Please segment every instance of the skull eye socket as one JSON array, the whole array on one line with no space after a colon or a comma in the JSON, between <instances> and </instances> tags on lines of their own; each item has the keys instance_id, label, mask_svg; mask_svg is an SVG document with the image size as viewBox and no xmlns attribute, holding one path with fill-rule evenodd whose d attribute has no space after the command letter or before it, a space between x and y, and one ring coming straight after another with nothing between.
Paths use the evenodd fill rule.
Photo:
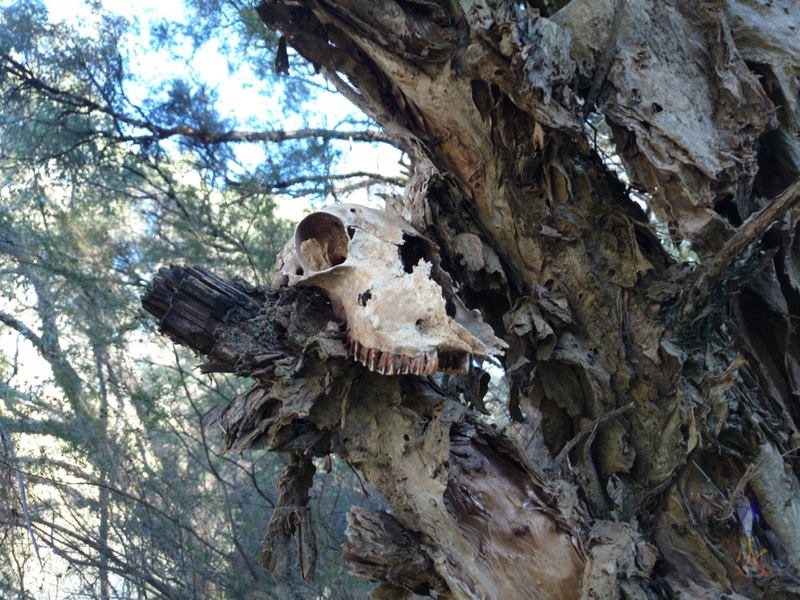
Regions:
<instances>
[{"instance_id":1,"label":"skull eye socket","mask_svg":"<svg viewBox=\"0 0 800 600\"><path fill-rule=\"evenodd\" d=\"M342 221L335 216L324 213L314 213L305 218L298 226L296 235L298 255L310 271L321 271L343 263L347 259L349 238Z\"/></svg>"}]
</instances>

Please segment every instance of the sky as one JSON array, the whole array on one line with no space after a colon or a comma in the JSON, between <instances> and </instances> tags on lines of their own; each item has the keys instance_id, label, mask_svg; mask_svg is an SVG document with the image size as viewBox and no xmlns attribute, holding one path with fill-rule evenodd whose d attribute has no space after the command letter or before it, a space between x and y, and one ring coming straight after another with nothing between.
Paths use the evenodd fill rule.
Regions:
<instances>
[{"instance_id":1,"label":"sky","mask_svg":"<svg viewBox=\"0 0 800 600\"><path fill-rule=\"evenodd\" d=\"M185 21L186 14L182 0L106 0L102 3L106 10L111 9L118 15L141 24L141 35L129 39L128 55L131 71L144 82L142 86L127 88L133 100L137 100L137 92L142 97L148 92L148 83L157 84L175 78L190 75L217 91L222 116L234 118L242 124L242 129L299 129L304 127L321 128L331 127L352 117L364 118L350 102L334 91L327 92L321 91L317 98L307 104L308 112L289 120L282 111L274 109L269 101L265 102L264 89L267 85L258 79L246 65L232 75L229 71L229 62L218 43L211 41L192 56L191 43L187 40L182 49L186 57L185 61L177 61L165 51L152 50L148 24L161 19ZM393 176L400 174L400 151L383 144L354 143L350 145L346 160L341 161L341 170L378 172ZM88 28L97 19L86 0L44 0L53 21L65 20L71 23L83 21ZM277 200L279 217L298 221L309 209L308 204L293 198L279 198ZM249 144L236 147L238 157L244 164L257 165L264 156L264 147ZM351 196L347 201L381 207L383 201L364 190ZM327 85L320 75L320 86Z\"/></svg>"}]
</instances>

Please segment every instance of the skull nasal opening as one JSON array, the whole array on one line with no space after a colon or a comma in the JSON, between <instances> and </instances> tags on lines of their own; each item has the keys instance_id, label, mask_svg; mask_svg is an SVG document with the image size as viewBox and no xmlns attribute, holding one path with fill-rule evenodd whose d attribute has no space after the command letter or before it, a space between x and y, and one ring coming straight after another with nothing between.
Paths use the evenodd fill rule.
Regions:
<instances>
[{"instance_id":1,"label":"skull nasal opening","mask_svg":"<svg viewBox=\"0 0 800 600\"><path fill-rule=\"evenodd\" d=\"M419 237L404 234L402 238L403 242L399 247L399 255L405 272L410 274L421 259L431 262L430 251L428 244L425 240Z\"/></svg>"},{"instance_id":2,"label":"skull nasal opening","mask_svg":"<svg viewBox=\"0 0 800 600\"><path fill-rule=\"evenodd\" d=\"M321 271L343 263L347 259L349 238L342 221L333 215L319 212L309 215L298 225L296 234L297 252L305 266L312 271Z\"/></svg>"}]
</instances>

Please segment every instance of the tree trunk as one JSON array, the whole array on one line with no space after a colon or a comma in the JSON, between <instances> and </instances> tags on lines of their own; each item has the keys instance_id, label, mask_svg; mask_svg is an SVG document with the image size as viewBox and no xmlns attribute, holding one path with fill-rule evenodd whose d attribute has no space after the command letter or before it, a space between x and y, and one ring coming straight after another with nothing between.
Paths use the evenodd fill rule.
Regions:
<instances>
[{"instance_id":1,"label":"tree trunk","mask_svg":"<svg viewBox=\"0 0 800 600\"><path fill-rule=\"evenodd\" d=\"M260 444L296 454L297 471L310 456L336 452L365 475L392 507L392 514L353 512L345 556L357 575L383 583L375 597L405 597L411 591L455 598L800 597L800 421L797 319L800 315L800 273L794 240L800 199L797 77L800 72L800 11L789 0L667 1L479 2L263 1L258 14L348 97L417 152L429 167L417 175L399 212L437 244L462 297L510 344L503 363L510 388L508 412L520 422L506 433L490 427L431 378L378 376L352 361L326 304L307 291L250 292L216 283L205 271L164 271L147 304L167 332L212 357L206 370L231 368L260 384L231 404L222 418L230 446L241 449ZM593 110L605 116L630 186L609 168L584 121ZM309 556L309 515L297 508L269 529L300 540L301 560ZM301 500L309 479L286 472L286 489ZM697 261L681 262L666 249L690 241ZM235 304L206 301L212 289ZM631 198L642 194L646 211ZM513 437L533 441L522 448Z\"/></svg>"}]
</instances>

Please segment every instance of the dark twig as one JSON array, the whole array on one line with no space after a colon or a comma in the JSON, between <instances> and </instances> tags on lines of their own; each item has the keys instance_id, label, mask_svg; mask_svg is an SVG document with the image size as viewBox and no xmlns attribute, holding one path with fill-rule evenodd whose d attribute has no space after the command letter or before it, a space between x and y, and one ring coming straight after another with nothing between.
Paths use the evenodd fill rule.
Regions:
<instances>
[{"instance_id":1,"label":"dark twig","mask_svg":"<svg viewBox=\"0 0 800 600\"><path fill-rule=\"evenodd\" d=\"M699 278L706 279L721 275L742 252L752 243L761 238L774 222L800 201L800 179L797 179L781 194L772 200L762 209L745 220L734 235L727 241L719 253L705 265L701 265L698 270L701 274Z\"/></svg>"},{"instance_id":2,"label":"dark twig","mask_svg":"<svg viewBox=\"0 0 800 600\"><path fill-rule=\"evenodd\" d=\"M142 134L130 133L121 135L119 127L115 133L99 130L86 130L84 134L111 137L118 141L138 143L152 143L175 137L189 138L203 144L214 144L248 142L283 142L293 140L316 138L335 140L367 142L380 142L395 145L399 142L395 137L377 130L345 131L312 128L288 131L215 131L183 125L172 127L162 127L146 118L134 118L84 96L49 85L30 70L6 53L0 52L0 58L6 65L3 70L20 81L19 89L26 87L42 92L52 100L70 108L64 114L79 113L83 114L100 113L112 118L117 126L121 124L148 132Z\"/></svg>"},{"instance_id":3,"label":"dark twig","mask_svg":"<svg viewBox=\"0 0 800 600\"><path fill-rule=\"evenodd\" d=\"M771 201L763 208L746 219L731 238L725 244L715 257L699 266L692 275L693 282L689 285L683 296L685 304L677 310L677 323L692 322L708 302L710 291L716 290L719 282L725 275L736 260L740 259L750 245L760 239L775 222L800 201L800 179L797 179L782 193Z\"/></svg>"},{"instance_id":4,"label":"dark twig","mask_svg":"<svg viewBox=\"0 0 800 600\"><path fill-rule=\"evenodd\" d=\"M299 184L315 182L330 182L338 180L347 180L359 178L366 178L369 183L382 183L399 186L404 186L407 182L405 178L389 176L363 171L354 172L330 175L298 177L279 181L269 184L270 189L276 190L289 188Z\"/></svg>"},{"instance_id":5,"label":"dark twig","mask_svg":"<svg viewBox=\"0 0 800 600\"><path fill-rule=\"evenodd\" d=\"M40 556L39 549L32 527L27 502L24 481L22 474L18 466L17 461L11 440L4 428L0 424L0 437L7 449L15 470L20 497L27 528L34 550L37 559L41 567L44 567Z\"/></svg>"},{"instance_id":6,"label":"dark twig","mask_svg":"<svg viewBox=\"0 0 800 600\"><path fill-rule=\"evenodd\" d=\"M621 27L622 18L624 11L626 0L617 0L614 9L611 31L604 50L601 59L595 72L591 87L584 106L584 120L593 110L603 84L607 76L615 50L618 37Z\"/></svg>"}]
</instances>

